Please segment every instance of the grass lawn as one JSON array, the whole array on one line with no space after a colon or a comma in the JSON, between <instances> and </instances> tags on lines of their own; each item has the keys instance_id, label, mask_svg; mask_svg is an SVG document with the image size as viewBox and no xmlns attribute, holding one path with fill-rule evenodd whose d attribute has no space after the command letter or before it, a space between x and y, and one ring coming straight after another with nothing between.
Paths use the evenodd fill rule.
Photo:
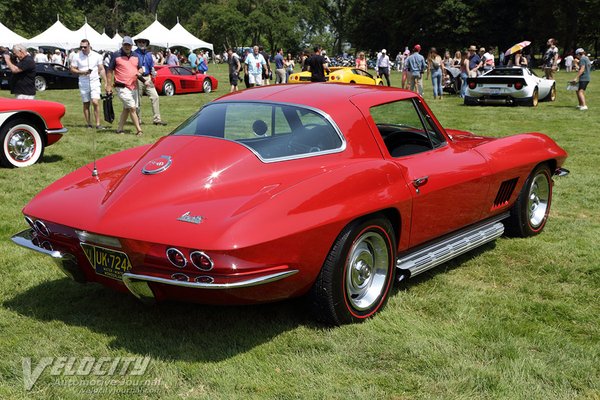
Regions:
<instances>
[{"instance_id":1,"label":"grass lawn","mask_svg":"<svg viewBox=\"0 0 600 400\"><path fill-rule=\"evenodd\" d=\"M85 129L78 90L41 92L36 98L64 102L68 110L62 121L70 130L61 141L47 149L42 162L25 169L0 169L0 266L3 278L0 282L0 399L60 399L93 398L324 399L600 399L600 174L600 74L594 72L587 93L590 111L577 111L575 94L564 89L574 74L557 73L558 99L553 103L540 103L538 107L465 107L455 95L433 102L430 82L425 82L425 98L444 126L496 137L531 131L545 132L571 154L565 166L572 175L556 180L551 216L543 234L529 239L503 238L422 275L395 289L386 308L376 317L360 325L326 328L314 323L301 299L250 307L220 307L184 304L141 305L133 296L116 293L95 284L80 285L65 278L49 259L13 245L9 236L26 227L20 210L40 189L93 159L119 150L155 141L207 102L229 91L225 66L209 66L220 82L219 90L210 94L195 94L160 98L161 110L168 129L145 124L143 137L136 137L131 124L129 135L117 135L110 131L96 133ZM32 371L44 357L75 357L77 366L84 357L147 357L151 358L144 375L66 376L47 367L29 392L24 387L23 359L31 358ZM148 97L143 99L143 113L148 123L152 114ZM394 72L391 83L397 84L401 78Z\"/></svg>"}]
</instances>

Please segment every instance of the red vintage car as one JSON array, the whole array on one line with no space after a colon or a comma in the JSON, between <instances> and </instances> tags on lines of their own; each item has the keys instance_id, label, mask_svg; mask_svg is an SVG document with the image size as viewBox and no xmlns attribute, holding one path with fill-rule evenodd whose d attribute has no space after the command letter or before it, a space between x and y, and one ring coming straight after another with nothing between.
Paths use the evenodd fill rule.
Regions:
<instances>
[{"instance_id":1,"label":"red vintage car","mask_svg":"<svg viewBox=\"0 0 600 400\"><path fill-rule=\"evenodd\" d=\"M59 103L39 100L20 100L5 98L0 98L0 141L2 145L2 151L0 155L0 165L7 167L26 167L32 165L40 160L46 147L58 141L67 130L60 122L65 113L65 106Z\"/></svg>"},{"instance_id":2,"label":"red vintage car","mask_svg":"<svg viewBox=\"0 0 600 400\"><path fill-rule=\"evenodd\" d=\"M552 139L540 133L528 133L502 138L488 138L442 127L421 97L410 91L374 86L318 83L309 85L278 85L256 88L230 94L210 103L155 144L130 149L98 160L96 177L92 163L64 177L38 194L23 210L30 228L12 237L15 243L53 257L67 275L80 282L97 282L120 291L129 292L146 301L176 300L205 303L234 304L272 301L307 295L317 318L331 325L362 321L382 309L388 298L393 282L416 275L504 234L528 236L540 233L546 224L552 199L553 176L569 173L562 167L567 155Z\"/></svg>"},{"instance_id":3,"label":"red vintage car","mask_svg":"<svg viewBox=\"0 0 600 400\"><path fill-rule=\"evenodd\" d=\"M218 88L218 81L214 76L194 72L190 69L180 66L174 66L160 65L155 67L156 71L156 75L153 79L154 84L158 93L168 96L172 96L176 94L191 93L197 93L201 92L208 93Z\"/></svg>"}]
</instances>

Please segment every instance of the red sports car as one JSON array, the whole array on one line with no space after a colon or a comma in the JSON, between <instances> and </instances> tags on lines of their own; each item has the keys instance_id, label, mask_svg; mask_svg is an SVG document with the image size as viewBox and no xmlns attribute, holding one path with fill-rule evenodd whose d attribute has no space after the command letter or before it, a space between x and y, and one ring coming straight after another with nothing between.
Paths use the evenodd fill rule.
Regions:
<instances>
[{"instance_id":1,"label":"red sports car","mask_svg":"<svg viewBox=\"0 0 600 400\"><path fill-rule=\"evenodd\" d=\"M53 257L67 275L80 282L97 282L148 301L175 300L226 304L265 302L307 295L318 319L333 324L362 321L382 309L394 282L420 273L502 235L528 236L540 233L547 222L552 198L553 176L569 173L562 167L567 155L551 138L536 132L501 138L488 138L442 127L420 96L406 90L374 86L320 83L309 85L274 85L232 93L210 103L155 144L130 149L99 160L95 177L90 164L64 177L38 194L23 210L30 228L12 237L17 244Z\"/></svg>"},{"instance_id":2,"label":"red sports car","mask_svg":"<svg viewBox=\"0 0 600 400\"><path fill-rule=\"evenodd\" d=\"M156 71L156 75L153 79L154 84L158 93L168 96L172 96L176 94L189 93L196 93L200 92L209 93L218 88L218 80L212 76L199 73L195 73L191 70L185 67L160 65L155 67Z\"/></svg>"},{"instance_id":3,"label":"red sports car","mask_svg":"<svg viewBox=\"0 0 600 400\"><path fill-rule=\"evenodd\" d=\"M46 147L58 141L67 130L62 125L60 120L65 115L65 106L59 103L39 100L20 100L5 98L0 98L0 140L2 144L2 151L0 155L0 164L5 167L27 167L40 160Z\"/></svg>"}]
</instances>

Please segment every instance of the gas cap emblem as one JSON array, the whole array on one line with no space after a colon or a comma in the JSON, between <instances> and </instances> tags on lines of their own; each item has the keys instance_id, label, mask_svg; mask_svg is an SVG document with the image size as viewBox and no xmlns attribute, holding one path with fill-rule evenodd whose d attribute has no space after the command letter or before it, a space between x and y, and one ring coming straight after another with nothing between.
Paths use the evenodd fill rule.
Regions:
<instances>
[{"instance_id":1,"label":"gas cap emblem","mask_svg":"<svg viewBox=\"0 0 600 400\"><path fill-rule=\"evenodd\" d=\"M154 159L146 163L142 169L142 173L149 175L161 173L170 167L172 163L172 160L170 156L163 155L163 156Z\"/></svg>"}]
</instances>

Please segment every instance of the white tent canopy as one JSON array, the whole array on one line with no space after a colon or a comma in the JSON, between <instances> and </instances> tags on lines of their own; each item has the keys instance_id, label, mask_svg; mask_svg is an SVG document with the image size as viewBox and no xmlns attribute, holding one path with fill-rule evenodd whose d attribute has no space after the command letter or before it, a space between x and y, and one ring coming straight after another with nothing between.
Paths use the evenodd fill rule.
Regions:
<instances>
[{"instance_id":1,"label":"white tent canopy","mask_svg":"<svg viewBox=\"0 0 600 400\"><path fill-rule=\"evenodd\" d=\"M150 45L161 47L170 47L170 31L166 27L156 20L154 22L141 32L133 37L133 40L140 39L146 39L150 41Z\"/></svg>"},{"instance_id":2,"label":"white tent canopy","mask_svg":"<svg viewBox=\"0 0 600 400\"><path fill-rule=\"evenodd\" d=\"M38 47L43 46L54 47L62 49L70 49L79 47L80 40L75 31L70 30L63 25L58 19L54 24L45 31L25 42L28 47Z\"/></svg>"},{"instance_id":3,"label":"white tent canopy","mask_svg":"<svg viewBox=\"0 0 600 400\"><path fill-rule=\"evenodd\" d=\"M92 27L86 22L80 29L75 32L76 36L80 40L86 38L90 43L92 49L97 50L108 50L112 51L116 50L120 47L114 43L108 36L104 37L100 34Z\"/></svg>"},{"instance_id":4,"label":"white tent canopy","mask_svg":"<svg viewBox=\"0 0 600 400\"><path fill-rule=\"evenodd\" d=\"M12 47L16 44L26 43L27 39L15 33L8 28L0 22L0 45L8 47Z\"/></svg>"},{"instance_id":5,"label":"white tent canopy","mask_svg":"<svg viewBox=\"0 0 600 400\"><path fill-rule=\"evenodd\" d=\"M116 32L112 39L115 44L119 47L121 46L123 38L118 32Z\"/></svg>"},{"instance_id":6,"label":"white tent canopy","mask_svg":"<svg viewBox=\"0 0 600 400\"><path fill-rule=\"evenodd\" d=\"M199 48L204 48L208 49L213 50L213 44L205 42L197 38L188 31L178 22L170 31L169 46L180 46L188 48L192 50Z\"/></svg>"}]
</instances>

